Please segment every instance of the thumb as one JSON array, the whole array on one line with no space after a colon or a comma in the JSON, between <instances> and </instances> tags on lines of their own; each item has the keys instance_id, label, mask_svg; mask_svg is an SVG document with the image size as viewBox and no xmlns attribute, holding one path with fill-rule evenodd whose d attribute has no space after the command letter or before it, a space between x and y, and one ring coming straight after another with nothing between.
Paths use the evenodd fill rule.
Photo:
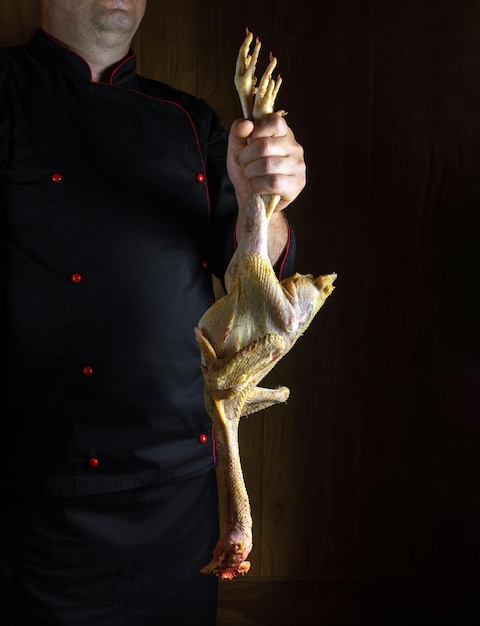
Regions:
<instances>
[{"instance_id":1,"label":"thumb","mask_svg":"<svg viewBox=\"0 0 480 626\"><path fill-rule=\"evenodd\" d=\"M237 119L232 123L229 136L229 143L231 148L237 149L237 150L245 145L254 128L254 125L252 121L245 119Z\"/></svg>"},{"instance_id":2,"label":"thumb","mask_svg":"<svg viewBox=\"0 0 480 626\"><path fill-rule=\"evenodd\" d=\"M253 122L246 119L238 119L232 123L228 139L228 146L226 163L229 177L234 186L239 206L241 206L245 203L250 191L250 185L244 174L244 169L240 161L240 155L242 151L248 143L248 140L254 128Z\"/></svg>"}]
</instances>

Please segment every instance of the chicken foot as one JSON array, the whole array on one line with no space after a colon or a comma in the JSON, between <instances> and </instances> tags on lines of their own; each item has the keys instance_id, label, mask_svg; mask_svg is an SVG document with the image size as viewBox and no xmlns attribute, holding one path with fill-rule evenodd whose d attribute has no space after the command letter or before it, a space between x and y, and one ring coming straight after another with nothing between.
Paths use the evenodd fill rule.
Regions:
<instances>
[{"instance_id":1,"label":"chicken foot","mask_svg":"<svg viewBox=\"0 0 480 626\"><path fill-rule=\"evenodd\" d=\"M332 290L336 274L318 276L296 274L281 281L277 279L267 253L267 235L269 219L279 201L279 196L252 194L245 208L239 212L237 224L237 247L225 274L226 295L209 308L199 321L195 334L201 353L201 365L205 386L205 407L213 421L220 466L225 483L224 518L222 533L213 552L213 559L200 571L205 574L213 573L221 578L230 579L248 572L251 564L246 560L252 549L252 519L249 500L241 466L238 435L240 418L287 400L290 392L283 386L271 390L258 385L306 330ZM236 65L235 82L245 117L254 120L274 112L274 104L281 82L280 77L275 80L271 76L278 60L270 54L270 62L257 88L255 70L261 45L257 37L252 55L248 53L254 37L247 29L245 39L240 49Z\"/></svg>"}]
</instances>

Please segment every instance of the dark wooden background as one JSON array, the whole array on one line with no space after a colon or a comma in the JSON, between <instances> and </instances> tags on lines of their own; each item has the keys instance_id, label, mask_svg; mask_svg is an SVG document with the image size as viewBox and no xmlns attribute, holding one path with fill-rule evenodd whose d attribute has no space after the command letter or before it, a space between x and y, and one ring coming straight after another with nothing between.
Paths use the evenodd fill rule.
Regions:
<instances>
[{"instance_id":1,"label":"dark wooden background","mask_svg":"<svg viewBox=\"0 0 480 626\"><path fill-rule=\"evenodd\" d=\"M149 0L147 15L134 41L140 72L196 94L210 102L226 127L241 114L233 84L235 59L247 25L263 42L261 68L270 50L276 54L284 81L277 101L306 151L309 184L288 212L298 237L298 271L316 274L338 271L337 288L302 339L270 375L269 383L289 385L292 395L287 404L247 418L241 425L241 453L254 516L254 546L251 571L245 579L228 584L226 594L247 593L247 582L306 581L343 585L345 602L352 601L351 581L369 582L372 598L391 581L433 581L430 587L441 590L441 615L480 624L476 595L480 576L480 322L480 0L259 0ZM24 42L39 21L39 0L2 0L0 7L0 45ZM298 609L295 617L263 617L261 621L221 621L226 624L314 625L347 621L323 621L319 607ZM402 603L398 598L385 608L384 616L393 619ZM425 599L418 596L411 611L420 616ZM472 588L461 600L452 590ZM280 605L283 592L271 597Z\"/></svg>"}]
</instances>

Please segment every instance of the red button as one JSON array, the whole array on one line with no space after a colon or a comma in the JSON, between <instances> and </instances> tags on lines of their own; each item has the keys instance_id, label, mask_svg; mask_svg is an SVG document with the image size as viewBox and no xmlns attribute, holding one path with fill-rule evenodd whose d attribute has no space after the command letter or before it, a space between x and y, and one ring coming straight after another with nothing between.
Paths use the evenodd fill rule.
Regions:
<instances>
[{"instance_id":1,"label":"red button","mask_svg":"<svg viewBox=\"0 0 480 626\"><path fill-rule=\"evenodd\" d=\"M203 173L198 173L196 176L196 178L197 182L202 183L205 181L205 177Z\"/></svg>"},{"instance_id":2,"label":"red button","mask_svg":"<svg viewBox=\"0 0 480 626\"><path fill-rule=\"evenodd\" d=\"M89 376L92 375L93 371L93 368L90 366L85 366L82 368L82 372L85 376Z\"/></svg>"},{"instance_id":3,"label":"red button","mask_svg":"<svg viewBox=\"0 0 480 626\"><path fill-rule=\"evenodd\" d=\"M62 174L61 174L57 172L55 174L54 172L51 176L52 181L56 183L61 182L62 178Z\"/></svg>"},{"instance_id":4,"label":"red button","mask_svg":"<svg viewBox=\"0 0 480 626\"><path fill-rule=\"evenodd\" d=\"M96 458L93 457L88 460L88 465L93 468L98 466L99 464L99 462L97 458Z\"/></svg>"},{"instance_id":5,"label":"red button","mask_svg":"<svg viewBox=\"0 0 480 626\"><path fill-rule=\"evenodd\" d=\"M203 433L198 436L198 441L201 443L206 443L208 440L208 438L206 434Z\"/></svg>"},{"instance_id":6,"label":"red button","mask_svg":"<svg viewBox=\"0 0 480 626\"><path fill-rule=\"evenodd\" d=\"M73 273L70 278L72 283L79 283L82 279L82 275L79 273Z\"/></svg>"},{"instance_id":7,"label":"red button","mask_svg":"<svg viewBox=\"0 0 480 626\"><path fill-rule=\"evenodd\" d=\"M201 265L203 269L207 269L209 266L209 264L207 260L203 260L201 264Z\"/></svg>"}]
</instances>

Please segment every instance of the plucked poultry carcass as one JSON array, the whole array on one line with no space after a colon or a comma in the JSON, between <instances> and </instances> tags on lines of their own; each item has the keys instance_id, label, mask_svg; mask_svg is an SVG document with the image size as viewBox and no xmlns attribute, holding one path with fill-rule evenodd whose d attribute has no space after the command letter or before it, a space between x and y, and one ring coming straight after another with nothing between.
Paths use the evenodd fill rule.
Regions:
<instances>
[{"instance_id":1,"label":"plucked poultry carcass","mask_svg":"<svg viewBox=\"0 0 480 626\"><path fill-rule=\"evenodd\" d=\"M225 274L226 294L208 309L199 321L195 333L201 352L201 365L205 386L205 406L213 421L220 468L225 482L223 527L221 536L214 549L212 561L200 570L205 574L213 573L221 578L230 579L248 572L250 565L247 558L252 548L252 517L240 459L238 432L240 418L287 400L290 390L283 386L273 389L258 386L260 382L289 351L308 326L333 289L336 274L318 276L295 274L281 281L277 279L267 253L267 234L269 219L279 199L275 196L252 194L245 208L239 211L237 223L237 247ZM240 48L236 66L235 82L245 117L255 120L274 111L274 103L282 78L272 79L272 73L278 61L270 53L270 62L258 86L254 75L261 44L257 38L251 57L249 51L254 35L247 28L245 40Z\"/></svg>"}]
</instances>

